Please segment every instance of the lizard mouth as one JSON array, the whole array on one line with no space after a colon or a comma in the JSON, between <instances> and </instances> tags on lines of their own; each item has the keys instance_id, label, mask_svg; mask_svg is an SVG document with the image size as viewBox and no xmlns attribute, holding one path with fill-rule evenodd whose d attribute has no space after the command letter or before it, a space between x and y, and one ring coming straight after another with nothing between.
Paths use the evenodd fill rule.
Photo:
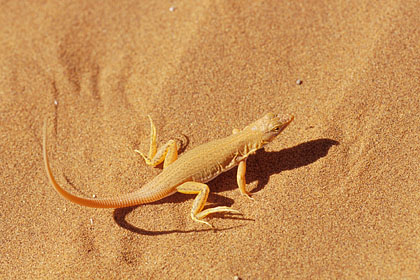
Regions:
<instances>
[{"instance_id":1,"label":"lizard mouth","mask_svg":"<svg viewBox=\"0 0 420 280\"><path fill-rule=\"evenodd\" d=\"M279 123L283 124L279 127L279 132L283 131L294 119L294 116L292 115L284 115L280 120L279 118Z\"/></svg>"}]
</instances>

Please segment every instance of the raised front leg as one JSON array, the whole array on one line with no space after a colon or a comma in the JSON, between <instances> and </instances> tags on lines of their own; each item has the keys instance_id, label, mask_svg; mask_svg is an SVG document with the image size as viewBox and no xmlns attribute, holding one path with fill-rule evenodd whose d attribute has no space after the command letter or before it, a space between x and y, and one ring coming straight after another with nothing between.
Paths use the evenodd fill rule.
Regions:
<instances>
[{"instance_id":1,"label":"raised front leg","mask_svg":"<svg viewBox=\"0 0 420 280\"><path fill-rule=\"evenodd\" d=\"M138 150L135 150L135 152L139 153L143 158L147 164L154 167L163 162L164 160L164 168L166 167L176 160L178 156L177 146L175 140L170 140L163 146L157 150L156 138L156 129L150 116L148 116L150 123L151 127L150 142L149 154L147 156Z\"/></svg>"},{"instance_id":2,"label":"raised front leg","mask_svg":"<svg viewBox=\"0 0 420 280\"><path fill-rule=\"evenodd\" d=\"M203 211L202 210L207 200L209 193L209 188L206 184L195 182L186 182L177 187L177 191L184 194L195 194L197 195L193 203L191 211L191 217L194 221L206 224L212 227L211 223L201 220L208 215L213 213L226 212L240 214L240 212L229 207L225 206L221 206L207 209Z\"/></svg>"}]
</instances>

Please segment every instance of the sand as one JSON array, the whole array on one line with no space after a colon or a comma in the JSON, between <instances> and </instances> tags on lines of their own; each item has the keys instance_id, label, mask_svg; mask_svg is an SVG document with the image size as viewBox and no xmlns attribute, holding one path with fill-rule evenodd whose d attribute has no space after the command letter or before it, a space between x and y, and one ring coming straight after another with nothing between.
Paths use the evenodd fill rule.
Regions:
<instances>
[{"instance_id":1,"label":"sand","mask_svg":"<svg viewBox=\"0 0 420 280\"><path fill-rule=\"evenodd\" d=\"M1 1L0 8L0 198L1 279L235 279L416 279L420 278L420 7L418 1L359 1L120 1L117 5L112 1ZM208 219L218 230L214 230L192 221L189 216L193 196L176 194L155 203L122 209L95 209L82 207L64 200L49 184L42 160L42 129L44 117L48 118L48 146L53 172L62 186L78 195L106 197L137 190L162 170L147 167L134 149L148 151L149 131L147 115L151 115L157 127L160 144L175 137L185 144L184 150L230 134L233 128L241 128L269 111L295 114L295 120L273 143L249 158L246 179L256 201L242 197L236 185L236 168L210 182L209 205L228 205L241 211L241 217L216 215Z\"/></svg>"}]
</instances>

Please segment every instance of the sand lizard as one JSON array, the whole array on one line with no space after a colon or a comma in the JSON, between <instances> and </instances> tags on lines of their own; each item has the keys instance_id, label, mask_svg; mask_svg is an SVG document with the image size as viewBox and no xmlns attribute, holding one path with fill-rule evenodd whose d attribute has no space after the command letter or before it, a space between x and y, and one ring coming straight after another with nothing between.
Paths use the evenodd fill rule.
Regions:
<instances>
[{"instance_id":1,"label":"sand lizard","mask_svg":"<svg viewBox=\"0 0 420 280\"><path fill-rule=\"evenodd\" d=\"M242 130L234 129L233 134L227 137L209 142L201 145L188 151L177 159L178 155L177 146L175 140L170 140L158 150L156 143L156 129L149 115L151 131L149 152L147 156L139 151L134 150L141 155L147 164L154 167L163 162L163 171L152 180L137 191L112 198L85 198L74 195L62 188L53 177L48 158L46 145L47 123L45 119L43 135L43 152L45 167L50 183L61 195L72 202L85 206L97 208L122 208L157 201L177 192L196 195L191 211L192 220L212 226L202 219L208 215L217 212L239 213L239 211L225 206L221 206L202 210L208 198L209 188L205 183L211 180L220 174L238 165L237 176L237 183L242 194L250 198L250 194L246 189L245 173L246 169L246 160L249 155L254 153L272 140L284 130L293 119L293 115L285 115L279 116L272 113L268 113L260 119L250 124Z\"/></svg>"}]
</instances>

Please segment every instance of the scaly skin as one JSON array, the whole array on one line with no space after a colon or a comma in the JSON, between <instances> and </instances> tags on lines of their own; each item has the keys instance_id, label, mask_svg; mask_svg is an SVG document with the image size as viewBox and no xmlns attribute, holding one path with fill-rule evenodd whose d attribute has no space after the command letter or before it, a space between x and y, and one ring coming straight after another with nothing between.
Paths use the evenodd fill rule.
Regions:
<instances>
[{"instance_id":1,"label":"scaly skin","mask_svg":"<svg viewBox=\"0 0 420 280\"><path fill-rule=\"evenodd\" d=\"M85 206L99 208L122 208L157 201L176 192L196 195L191 211L191 217L195 221L211 225L202 219L210 214L219 212L240 213L229 207L221 206L208 209L202 211L209 193L209 188L205 183L216 177L220 174L238 165L237 180L239 188L242 194L252 199L246 189L245 174L247 157L271 141L284 130L293 119L291 115L278 116L270 113L241 130L234 129L233 134L227 137L209 142L199 146L187 152L177 159L177 147L175 141L171 140L157 151L156 146L156 129L150 117L151 128L150 147L148 156L136 150L145 160L148 165L155 166L164 161L164 170L151 181L137 191L112 198L91 199L74 195L62 188L55 179L50 168L46 146L47 120L44 124L43 148L44 163L49 180L53 187L65 198L75 203Z\"/></svg>"}]
</instances>

